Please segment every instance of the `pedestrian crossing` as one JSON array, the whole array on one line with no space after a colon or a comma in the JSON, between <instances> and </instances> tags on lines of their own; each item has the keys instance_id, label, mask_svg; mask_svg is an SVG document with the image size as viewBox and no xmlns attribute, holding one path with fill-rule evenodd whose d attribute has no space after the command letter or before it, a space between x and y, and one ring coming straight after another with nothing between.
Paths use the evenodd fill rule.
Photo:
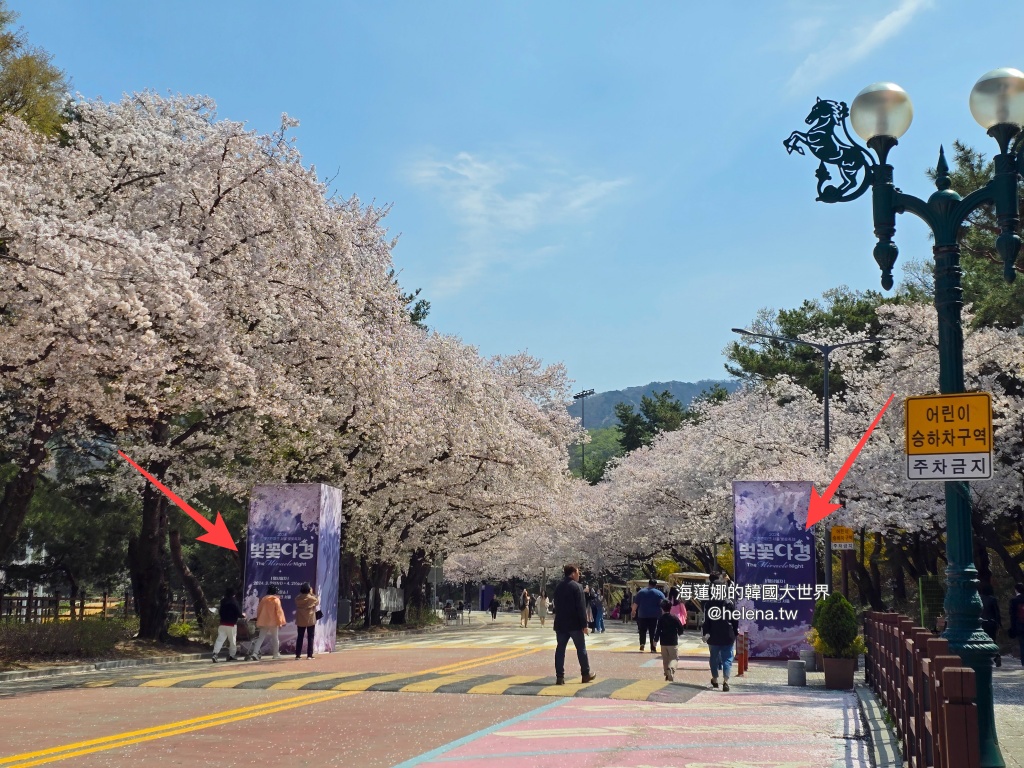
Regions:
<instances>
[{"instance_id":1,"label":"pedestrian crossing","mask_svg":"<svg viewBox=\"0 0 1024 768\"><path fill-rule=\"evenodd\" d=\"M386 673L374 672L309 674L294 671L260 672L247 673L238 669L179 675L140 675L125 679L96 681L85 687L184 688L313 691L338 691L540 696L545 697L567 697L672 703L686 702L705 687L684 682L614 678L585 683L569 678L564 685L557 685L554 676L532 675L502 675L467 672L459 673Z\"/></svg>"},{"instance_id":2,"label":"pedestrian crossing","mask_svg":"<svg viewBox=\"0 0 1024 768\"><path fill-rule=\"evenodd\" d=\"M556 640L553 631L538 632L531 630L487 632L474 630L438 635L428 635L411 638L396 638L374 642L374 647L383 649L402 650L421 648L486 648L490 647L555 648ZM586 642L588 650L637 653L639 647L637 634L619 631L587 635ZM707 647L700 644L697 639L684 637L681 641L679 655L694 655L707 658Z\"/></svg>"}]
</instances>

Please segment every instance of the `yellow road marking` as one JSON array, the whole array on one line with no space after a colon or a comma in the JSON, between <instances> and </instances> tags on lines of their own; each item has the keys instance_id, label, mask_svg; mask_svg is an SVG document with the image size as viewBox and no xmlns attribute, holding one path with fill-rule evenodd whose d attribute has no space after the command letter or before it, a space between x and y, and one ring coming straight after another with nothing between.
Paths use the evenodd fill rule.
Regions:
<instances>
[{"instance_id":1,"label":"yellow road marking","mask_svg":"<svg viewBox=\"0 0 1024 768\"><path fill-rule=\"evenodd\" d=\"M644 701L653 693L669 685L669 681L645 680L641 680L623 687L610 694L611 699Z\"/></svg>"},{"instance_id":2,"label":"yellow road marking","mask_svg":"<svg viewBox=\"0 0 1024 768\"><path fill-rule=\"evenodd\" d=\"M376 684L385 683L417 676L418 673L403 672L401 673L393 673L355 680L345 681L333 687L332 690L361 692Z\"/></svg>"},{"instance_id":3,"label":"yellow road marking","mask_svg":"<svg viewBox=\"0 0 1024 768\"><path fill-rule=\"evenodd\" d=\"M414 692L433 693L441 686L473 679L478 675L466 674L451 674L413 683L402 688L401 692Z\"/></svg>"},{"instance_id":4,"label":"yellow road marking","mask_svg":"<svg viewBox=\"0 0 1024 768\"><path fill-rule=\"evenodd\" d=\"M233 688L242 683L270 679L295 674L295 670L288 672L270 672L259 674L244 675L219 679L203 684L201 688Z\"/></svg>"},{"instance_id":5,"label":"yellow road marking","mask_svg":"<svg viewBox=\"0 0 1024 768\"><path fill-rule=\"evenodd\" d=\"M543 678L543 676L511 676L495 681L481 684L473 687L466 693L473 694L503 694L510 686L529 683Z\"/></svg>"},{"instance_id":6,"label":"yellow road marking","mask_svg":"<svg viewBox=\"0 0 1024 768\"><path fill-rule=\"evenodd\" d=\"M214 671L207 668L209 671L202 673L198 673L166 675L147 680L148 681L142 683L137 687L152 687L165 688L172 687L178 683L196 680L235 676L239 675L242 671L236 667L225 670Z\"/></svg>"},{"instance_id":7,"label":"yellow road marking","mask_svg":"<svg viewBox=\"0 0 1024 768\"><path fill-rule=\"evenodd\" d=\"M0 765L6 766L16 763L21 768L21 761L44 756L51 756L40 762L63 759L74 755L68 754L56 754L88 747L98 747L88 751L96 751L122 745L125 740L137 737L159 738L170 734L165 731L183 732L182 730L205 728L212 724L262 715L271 707L276 711L278 707L289 708L315 703L325 698L338 698L339 694L328 692L318 692L314 694L307 694L226 711L123 733L0 758ZM74 754L84 754L87 752L77 752Z\"/></svg>"},{"instance_id":8,"label":"yellow road marking","mask_svg":"<svg viewBox=\"0 0 1024 768\"><path fill-rule=\"evenodd\" d=\"M578 682L580 683L568 683L561 685L553 685L540 689L537 695L542 696L574 696L577 691L590 687L595 684L594 682L586 683Z\"/></svg>"},{"instance_id":9,"label":"yellow road marking","mask_svg":"<svg viewBox=\"0 0 1024 768\"><path fill-rule=\"evenodd\" d=\"M359 673L339 673L335 672L296 678L270 685L267 690L297 690L306 684L334 679L341 679L354 676Z\"/></svg>"},{"instance_id":10,"label":"yellow road marking","mask_svg":"<svg viewBox=\"0 0 1024 768\"><path fill-rule=\"evenodd\" d=\"M363 689L349 690L337 687L330 691L320 691L284 699L133 731L31 752L0 758L2 768L25 768L168 737L238 721L354 695ZM535 648L524 651L519 649L507 650L492 655L421 671L378 676L350 683L374 683L438 673L452 672L521 657L542 650ZM199 679L237 674L236 669L216 672L151 680L138 687L169 687L176 681Z\"/></svg>"}]
</instances>

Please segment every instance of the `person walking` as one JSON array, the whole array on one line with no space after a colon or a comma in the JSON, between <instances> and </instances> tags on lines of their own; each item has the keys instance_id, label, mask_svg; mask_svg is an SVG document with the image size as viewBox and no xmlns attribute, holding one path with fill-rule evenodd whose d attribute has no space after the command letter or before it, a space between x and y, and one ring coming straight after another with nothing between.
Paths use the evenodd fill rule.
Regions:
<instances>
[{"instance_id":1,"label":"person walking","mask_svg":"<svg viewBox=\"0 0 1024 768\"><path fill-rule=\"evenodd\" d=\"M528 622L530 615L530 609L529 605L530 601L530 596L528 590L524 588L520 599L521 603L521 627L525 628L528 626Z\"/></svg>"},{"instance_id":2,"label":"person walking","mask_svg":"<svg viewBox=\"0 0 1024 768\"><path fill-rule=\"evenodd\" d=\"M549 602L545 591L542 590L536 601L536 614L542 627L545 623L549 608Z\"/></svg>"},{"instance_id":3,"label":"person walking","mask_svg":"<svg viewBox=\"0 0 1024 768\"><path fill-rule=\"evenodd\" d=\"M1016 595L1009 601L1009 627L1008 632L1011 639L1018 639L1019 643L1020 658L1022 666L1024 666L1024 583L1015 583Z\"/></svg>"},{"instance_id":4,"label":"person walking","mask_svg":"<svg viewBox=\"0 0 1024 768\"><path fill-rule=\"evenodd\" d=\"M631 618L632 595L630 590L627 587L620 602L620 616L622 623L628 623Z\"/></svg>"},{"instance_id":5,"label":"person walking","mask_svg":"<svg viewBox=\"0 0 1024 768\"><path fill-rule=\"evenodd\" d=\"M239 619L244 618L244 614L237 600L234 590L228 587L219 605L219 621L218 634L213 648L212 659L214 663L218 662L220 651L226 641L228 645L227 661L237 661L236 653L237 623Z\"/></svg>"},{"instance_id":6,"label":"person walking","mask_svg":"<svg viewBox=\"0 0 1024 768\"><path fill-rule=\"evenodd\" d=\"M553 627L556 634L555 667L557 685L565 685L564 671L565 653L570 638L575 647L581 671L583 684L597 679L590 667L585 638L588 633L586 607L583 591L578 582L580 575L578 567L569 563L563 567L564 577L554 591L554 600L557 609L553 623Z\"/></svg>"},{"instance_id":7,"label":"person walking","mask_svg":"<svg viewBox=\"0 0 1024 768\"><path fill-rule=\"evenodd\" d=\"M496 596L492 596L488 608L492 616L492 622L496 620L497 613L500 607L500 604Z\"/></svg>"},{"instance_id":8,"label":"person walking","mask_svg":"<svg viewBox=\"0 0 1024 768\"><path fill-rule=\"evenodd\" d=\"M276 586L271 585L267 587L266 595L259 601L256 621L259 631L256 643L256 659L261 661L263 643L266 637L270 638L273 659L281 659L280 651L279 629L286 624L286 620Z\"/></svg>"},{"instance_id":9,"label":"person walking","mask_svg":"<svg viewBox=\"0 0 1024 768\"><path fill-rule=\"evenodd\" d=\"M640 652L645 651L646 639L650 635L650 643L651 653L657 653L657 630L658 620L661 614L661 602L667 598L657 587L657 581L651 578L647 587L639 590L633 598L631 616L636 619L640 641Z\"/></svg>"},{"instance_id":10,"label":"person walking","mask_svg":"<svg viewBox=\"0 0 1024 768\"><path fill-rule=\"evenodd\" d=\"M590 606L594 624L594 631L597 633L602 633L605 631L604 624L604 607L599 589L593 588L591 592Z\"/></svg>"},{"instance_id":11,"label":"person walking","mask_svg":"<svg viewBox=\"0 0 1024 768\"><path fill-rule=\"evenodd\" d=\"M308 637L307 644L307 659L314 659L314 638L318 609L320 601L318 596L314 594L309 583L303 583L300 588L300 593L296 598L296 618L297 636L295 648L296 660L300 659L304 633Z\"/></svg>"},{"instance_id":12,"label":"person walking","mask_svg":"<svg viewBox=\"0 0 1024 768\"><path fill-rule=\"evenodd\" d=\"M738 620L735 616L735 604L730 600L717 597L704 602L703 636L709 647L710 656L711 688L718 688L718 674L721 669L723 677L722 690L726 692L730 690L728 681L730 677L734 653L734 645L738 632Z\"/></svg>"},{"instance_id":13,"label":"person walking","mask_svg":"<svg viewBox=\"0 0 1024 768\"><path fill-rule=\"evenodd\" d=\"M979 589L982 602L981 624L983 629L996 644L999 629L1002 625L1002 621L998 601L990 584L982 584ZM997 651L994 657L995 667L1001 667L1001 652Z\"/></svg>"},{"instance_id":14,"label":"person walking","mask_svg":"<svg viewBox=\"0 0 1024 768\"><path fill-rule=\"evenodd\" d=\"M678 643L679 637L684 631L684 626L676 615L672 612L673 606L671 601L667 599L662 601L661 606L662 614L659 618L657 631L661 644L661 653L665 677L666 681L673 682L678 656Z\"/></svg>"}]
</instances>

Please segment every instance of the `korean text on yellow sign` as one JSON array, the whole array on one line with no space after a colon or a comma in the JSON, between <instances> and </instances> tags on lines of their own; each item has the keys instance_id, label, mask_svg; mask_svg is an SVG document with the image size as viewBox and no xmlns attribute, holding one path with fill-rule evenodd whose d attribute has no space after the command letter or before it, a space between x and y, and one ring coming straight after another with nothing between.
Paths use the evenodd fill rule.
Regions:
<instances>
[{"instance_id":1,"label":"korean text on yellow sign","mask_svg":"<svg viewBox=\"0 0 1024 768\"><path fill-rule=\"evenodd\" d=\"M854 549L854 532L852 528L840 526L833 526L831 529L831 543L834 550Z\"/></svg>"},{"instance_id":2,"label":"korean text on yellow sign","mask_svg":"<svg viewBox=\"0 0 1024 768\"><path fill-rule=\"evenodd\" d=\"M991 412L991 398L988 392L911 397L906 399L906 452L908 460L908 478L921 480L976 479L991 477L991 455L993 439Z\"/></svg>"}]
</instances>

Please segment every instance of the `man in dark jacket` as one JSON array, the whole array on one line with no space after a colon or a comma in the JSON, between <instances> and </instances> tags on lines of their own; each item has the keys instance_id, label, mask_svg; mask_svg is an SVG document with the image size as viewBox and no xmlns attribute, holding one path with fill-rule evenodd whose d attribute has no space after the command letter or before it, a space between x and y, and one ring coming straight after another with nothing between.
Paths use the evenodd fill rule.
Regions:
<instances>
[{"instance_id":1,"label":"man in dark jacket","mask_svg":"<svg viewBox=\"0 0 1024 768\"><path fill-rule=\"evenodd\" d=\"M1016 594L1010 601L1009 606L1009 637L1018 639L1022 666L1024 666L1024 582L1015 584Z\"/></svg>"},{"instance_id":2,"label":"man in dark jacket","mask_svg":"<svg viewBox=\"0 0 1024 768\"><path fill-rule=\"evenodd\" d=\"M583 590L578 583L580 576L579 569L574 565L564 565L564 580L555 588L554 599L557 608L553 624L556 635L555 666L557 685L564 685L564 666L567 645L570 638L575 646L584 684L590 682L596 678L590 668L586 648L585 635L589 633L587 625L587 609Z\"/></svg>"},{"instance_id":3,"label":"man in dark jacket","mask_svg":"<svg viewBox=\"0 0 1024 768\"><path fill-rule=\"evenodd\" d=\"M738 632L738 620L735 615L735 605L731 600L715 597L703 603L704 615L703 636L709 647L710 654L711 684L712 688L718 688L718 673L721 668L723 675L722 691L730 691L728 681L730 676L734 652L734 645Z\"/></svg>"},{"instance_id":4,"label":"man in dark jacket","mask_svg":"<svg viewBox=\"0 0 1024 768\"><path fill-rule=\"evenodd\" d=\"M237 622L244 614L237 600L233 589L228 588L220 604L219 611L219 622L218 635L213 650L212 661L217 663L221 649L227 640L228 646L228 661L237 661L236 654Z\"/></svg>"}]
</instances>

